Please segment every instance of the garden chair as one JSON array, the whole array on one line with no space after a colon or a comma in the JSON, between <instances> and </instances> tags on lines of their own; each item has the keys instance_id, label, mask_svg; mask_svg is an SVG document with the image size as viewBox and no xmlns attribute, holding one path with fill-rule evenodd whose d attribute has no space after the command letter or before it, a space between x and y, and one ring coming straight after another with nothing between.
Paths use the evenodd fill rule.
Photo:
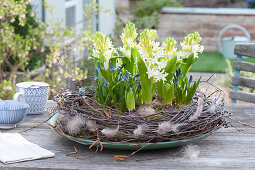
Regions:
<instances>
[{"instance_id":1,"label":"garden chair","mask_svg":"<svg viewBox=\"0 0 255 170\"><path fill-rule=\"evenodd\" d=\"M249 78L244 77L240 76L240 71L245 71L255 73L255 63L251 63L242 61L243 56L255 58L255 43L241 43L235 45L234 52L237 56L237 60L234 62L233 67L235 70L234 76L232 77L231 82L233 85L233 90L230 91L229 96L231 99L231 103L236 103L236 100L247 101L245 102L255 103L255 94L249 93L238 90L238 86L242 86L255 89L255 79Z\"/></svg>"}]
</instances>

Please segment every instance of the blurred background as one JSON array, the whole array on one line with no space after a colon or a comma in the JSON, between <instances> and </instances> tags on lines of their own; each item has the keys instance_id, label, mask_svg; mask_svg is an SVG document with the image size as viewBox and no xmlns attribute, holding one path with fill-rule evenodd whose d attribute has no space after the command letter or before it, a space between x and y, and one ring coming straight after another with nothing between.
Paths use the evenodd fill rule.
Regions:
<instances>
[{"instance_id":1,"label":"blurred background","mask_svg":"<svg viewBox=\"0 0 255 170\"><path fill-rule=\"evenodd\" d=\"M255 27L254 23L255 19L255 0L53 0L35 0L29 1L12 0L0 3L0 24L0 34L1 38L0 43L0 99L11 99L15 91L16 82L32 80L48 82L51 86L51 98L58 89L64 89L68 88L75 89L80 85L72 82L93 76L94 72L93 64L88 58L92 34L99 31L110 37L116 46L121 45L119 37L126 23L130 21L136 24L139 33L145 28L158 30L158 41L162 41L167 37L173 37L180 43L186 35L195 31L199 32L203 38L202 43L205 47L205 51L191 68L191 72L212 73L216 73L223 76L219 83L222 88L232 89L230 79L233 75L232 64L236 57L230 54L233 50L232 48L224 49L225 43L252 42L255 37ZM234 24L244 28L232 27L224 30L224 28ZM250 73L241 73L248 77L255 77ZM20 16L25 18L24 23L19 20ZM21 4L24 10L20 10L20 6L14 4ZM253 59L243 59L251 62L255 62ZM16 11L10 12L12 9L17 9ZM252 89L243 89L250 91Z\"/></svg>"}]
</instances>

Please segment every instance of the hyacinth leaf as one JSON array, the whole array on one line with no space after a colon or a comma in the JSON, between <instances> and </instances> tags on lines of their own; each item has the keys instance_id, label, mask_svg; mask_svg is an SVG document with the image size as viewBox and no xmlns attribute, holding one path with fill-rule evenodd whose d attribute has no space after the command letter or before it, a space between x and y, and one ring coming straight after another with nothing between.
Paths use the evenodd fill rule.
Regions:
<instances>
[{"instance_id":1,"label":"hyacinth leaf","mask_svg":"<svg viewBox=\"0 0 255 170\"><path fill-rule=\"evenodd\" d=\"M131 111L135 109L135 99L132 89L131 89L127 92L126 93L125 97L126 105L129 111L130 110Z\"/></svg>"},{"instance_id":2,"label":"hyacinth leaf","mask_svg":"<svg viewBox=\"0 0 255 170\"><path fill-rule=\"evenodd\" d=\"M159 81L157 81L156 84L157 89L157 93L159 97L163 98L163 93L162 89L163 81L161 80Z\"/></svg>"},{"instance_id":3,"label":"hyacinth leaf","mask_svg":"<svg viewBox=\"0 0 255 170\"><path fill-rule=\"evenodd\" d=\"M165 104L172 104L174 93L174 84L172 83L163 83L162 85L162 89L163 97Z\"/></svg>"},{"instance_id":4,"label":"hyacinth leaf","mask_svg":"<svg viewBox=\"0 0 255 170\"><path fill-rule=\"evenodd\" d=\"M138 70L140 75L141 83L141 88L142 92L143 102L145 102L149 104L153 103L152 102L152 98L154 93L153 83L153 79L152 78L150 79L148 78L147 69L147 68L139 53L138 54Z\"/></svg>"},{"instance_id":5,"label":"hyacinth leaf","mask_svg":"<svg viewBox=\"0 0 255 170\"><path fill-rule=\"evenodd\" d=\"M125 64L124 67L126 70L130 71L130 59L128 57L124 56L121 56L117 58L121 59L123 64Z\"/></svg>"},{"instance_id":6,"label":"hyacinth leaf","mask_svg":"<svg viewBox=\"0 0 255 170\"><path fill-rule=\"evenodd\" d=\"M194 95L199 84L201 79L201 77L196 81L195 81L193 85L190 89L188 94L187 95L187 99L186 103L189 103Z\"/></svg>"},{"instance_id":7,"label":"hyacinth leaf","mask_svg":"<svg viewBox=\"0 0 255 170\"><path fill-rule=\"evenodd\" d=\"M125 69L128 70L129 74L130 73L133 77L136 72L136 63L135 65L137 58L137 53L138 53L136 49L132 48L131 49L131 57L129 58L125 56L121 56L117 57L119 58L123 61L121 62L127 64L125 65Z\"/></svg>"},{"instance_id":8,"label":"hyacinth leaf","mask_svg":"<svg viewBox=\"0 0 255 170\"><path fill-rule=\"evenodd\" d=\"M172 57L170 60L169 60L165 69L165 72L169 74L167 76L166 78L167 82L170 82L172 79L175 73L177 65L177 56Z\"/></svg>"},{"instance_id":9,"label":"hyacinth leaf","mask_svg":"<svg viewBox=\"0 0 255 170\"><path fill-rule=\"evenodd\" d=\"M132 48L131 47L131 52L130 65L131 67L129 71L133 77L136 72L136 64L135 64L137 60L137 56L138 52L136 49Z\"/></svg>"},{"instance_id":10,"label":"hyacinth leaf","mask_svg":"<svg viewBox=\"0 0 255 170\"><path fill-rule=\"evenodd\" d=\"M194 57L194 54L191 54L188 58L184 59L183 58L183 62L180 67L183 74L186 75L190 69L192 65L196 60L198 58Z\"/></svg>"},{"instance_id":11,"label":"hyacinth leaf","mask_svg":"<svg viewBox=\"0 0 255 170\"><path fill-rule=\"evenodd\" d=\"M105 100L104 101L105 97L104 99L104 94L105 88L104 90L105 87L102 88L103 82L101 78L102 77L99 77L96 82L97 82L97 86L96 90L97 94L96 92L97 100L98 102L102 104L103 104Z\"/></svg>"}]
</instances>

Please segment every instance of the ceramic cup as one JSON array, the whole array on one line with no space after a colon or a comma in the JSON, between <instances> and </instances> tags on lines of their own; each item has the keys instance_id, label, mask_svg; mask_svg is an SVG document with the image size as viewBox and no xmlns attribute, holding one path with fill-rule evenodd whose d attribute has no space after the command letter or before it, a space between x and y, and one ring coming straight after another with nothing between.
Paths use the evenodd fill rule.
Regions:
<instances>
[{"instance_id":1,"label":"ceramic cup","mask_svg":"<svg viewBox=\"0 0 255 170\"><path fill-rule=\"evenodd\" d=\"M41 82L23 82L16 84L16 93L13 98L13 99L18 101L27 103L29 106L29 108L27 114L40 114L44 113L46 105L47 99L48 101L49 86L47 83Z\"/></svg>"}]
</instances>

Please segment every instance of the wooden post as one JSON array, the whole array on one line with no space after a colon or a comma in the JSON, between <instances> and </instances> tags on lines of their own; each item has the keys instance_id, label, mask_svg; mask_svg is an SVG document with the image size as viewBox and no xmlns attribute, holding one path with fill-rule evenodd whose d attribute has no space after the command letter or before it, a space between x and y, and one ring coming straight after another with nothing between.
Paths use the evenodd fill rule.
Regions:
<instances>
[{"instance_id":1,"label":"wooden post","mask_svg":"<svg viewBox=\"0 0 255 170\"><path fill-rule=\"evenodd\" d=\"M233 74L237 77L240 77L240 70L235 70L235 74ZM233 90L236 91L238 90L238 84L233 84ZM242 56L238 55L237 56L237 61L242 61ZM236 99L231 99L231 103L236 103Z\"/></svg>"}]
</instances>

